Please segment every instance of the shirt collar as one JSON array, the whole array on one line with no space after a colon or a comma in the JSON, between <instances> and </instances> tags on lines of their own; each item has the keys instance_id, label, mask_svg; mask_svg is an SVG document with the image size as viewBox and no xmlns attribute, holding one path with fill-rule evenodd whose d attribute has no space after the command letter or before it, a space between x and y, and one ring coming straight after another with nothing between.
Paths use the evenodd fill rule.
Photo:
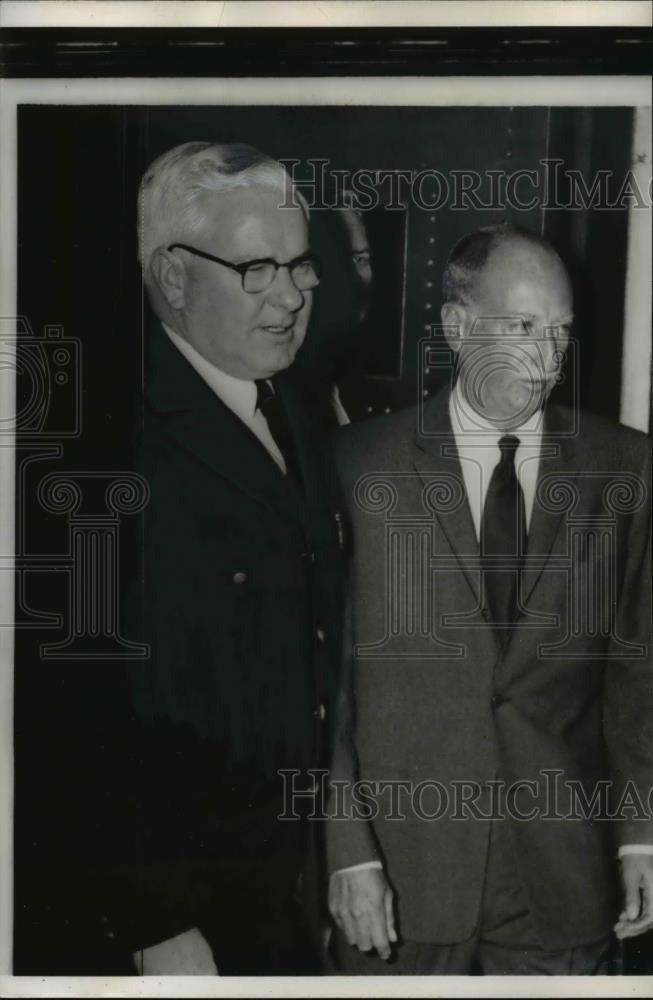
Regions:
<instances>
[{"instance_id":1,"label":"shirt collar","mask_svg":"<svg viewBox=\"0 0 653 1000\"><path fill-rule=\"evenodd\" d=\"M164 323L163 328L170 339L180 352L212 390L230 409L244 420L249 421L253 418L256 410L257 392L256 386L253 380L242 380L228 374L208 361L186 340Z\"/></svg>"}]
</instances>

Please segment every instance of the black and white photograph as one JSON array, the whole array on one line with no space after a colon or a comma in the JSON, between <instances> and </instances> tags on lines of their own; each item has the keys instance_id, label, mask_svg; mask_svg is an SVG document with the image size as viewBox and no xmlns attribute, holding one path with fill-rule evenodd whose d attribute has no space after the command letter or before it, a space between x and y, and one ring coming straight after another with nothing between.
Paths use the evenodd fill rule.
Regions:
<instances>
[{"instance_id":1,"label":"black and white photograph","mask_svg":"<svg viewBox=\"0 0 653 1000\"><path fill-rule=\"evenodd\" d=\"M624 24L466 28L450 9L480 5L428 3L428 24L342 27L336 30L196 28L192 38L171 27L164 38L84 24L62 34L0 23L1 81L0 564L2 747L2 995L133 995L272 995L400 996L445 994L467 978L496 995L548 995L541 976L585 995L649 995L653 963L653 674L651 660L651 30L629 3L570 6L623 8ZM377 8L398 5L322 3L296 8Z\"/></svg>"}]
</instances>

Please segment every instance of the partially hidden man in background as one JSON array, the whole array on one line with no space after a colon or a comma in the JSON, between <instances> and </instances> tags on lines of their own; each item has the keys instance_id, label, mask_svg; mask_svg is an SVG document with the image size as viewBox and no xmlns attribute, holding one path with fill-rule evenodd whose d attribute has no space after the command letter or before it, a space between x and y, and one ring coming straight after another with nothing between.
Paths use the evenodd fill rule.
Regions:
<instances>
[{"instance_id":1,"label":"partially hidden man in background","mask_svg":"<svg viewBox=\"0 0 653 1000\"><path fill-rule=\"evenodd\" d=\"M284 375L304 338L320 267L308 248L307 207L292 195L282 165L249 146L187 143L161 155L144 174L139 195L140 253L145 286L155 319L147 333L140 468L151 494L143 519L142 577L130 603L131 615L151 652L148 661L129 670L135 732L131 792L136 834L125 848L131 893L122 891L109 931L133 951L137 970L145 974L292 974L318 971L300 895L307 882L308 823L278 821L283 810L281 768L306 772L327 760L332 697L337 681L341 620L342 523L328 461Z\"/></svg>"},{"instance_id":2,"label":"partially hidden man in background","mask_svg":"<svg viewBox=\"0 0 653 1000\"><path fill-rule=\"evenodd\" d=\"M342 973L446 973L591 974L605 971L613 924L622 939L653 927L653 687L651 669L650 440L639 432L547 402L568 346L573 303L569 277L559 257L541 237L504 224L479 230L457 244L446 266L442 318L457 373L454 386L415 409L345 428L339 436L339 463L354 530L353 700L343 688L343 712L332 776L342 783L327 830L336 968ZM342 789L357 778L367 782L365 799L344 801Z\"/></svg>"}]
</instances>

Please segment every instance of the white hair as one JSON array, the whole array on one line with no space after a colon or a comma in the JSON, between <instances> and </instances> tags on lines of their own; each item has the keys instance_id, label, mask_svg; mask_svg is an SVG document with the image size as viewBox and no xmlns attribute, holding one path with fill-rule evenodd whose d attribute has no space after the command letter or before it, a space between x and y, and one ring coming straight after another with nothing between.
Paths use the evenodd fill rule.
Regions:
<instances>
[{"instance_id":1,"label":"white hair","mask_svg":"<svg viewBox=\"0 0 653 1000\"><path fill-rule=\"evenodd\" d=\"M138 254L145 276L149 271L149 264L154 251L194 233L201 224L203 216L197 205L197 198L206 191L218 193L239 188L256 186L278 191L283 197L281 204L300 206L308 218L308 207L301 193L293 187L291 179L282 164L251 146L242 143L216 144L205 142L188 142L171 149L157 158L145 172L140 185L138 199Z\"/></svg>"}]
</instances>

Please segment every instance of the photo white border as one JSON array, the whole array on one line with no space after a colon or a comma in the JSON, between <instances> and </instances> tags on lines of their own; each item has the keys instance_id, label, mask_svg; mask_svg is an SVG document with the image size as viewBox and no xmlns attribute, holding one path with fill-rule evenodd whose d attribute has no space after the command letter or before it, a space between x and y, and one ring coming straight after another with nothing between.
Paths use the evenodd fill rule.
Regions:
<instances>
[{"instance_id":1,"label":"photo white border","mask_svg":"<svg viewBox=\"0 0 653 1000\"><path fill-rule=\"evenodd\" d=\"M17 107L21 104L60 105L225 105L448 106L636 106L650 109L650 79L641 77L488 77L402 78L200 79L13 79L0 81L0 218L3 222L0 245L0 316L17 315L16 243L17 239ZM534 997L571 996L646 997L653 995L653 977L376 977L260 978L168 977L163 978L19 977L0 975L0 996L49 996L272 997L389 996ZM0 973L10 969L12 933L13 640L10 627L0 629ZM14 469L12 444L5 437L0 448L0 566L0 622L13 620L13 576L6 558L13 550ZM11 419L16 402L11 393L3 393L0 403L0 419ZM645 214L650 237L651 210Z\"/></svg>"},{"instance_id":2,"label":"photo white border","mask_svg":"<svg viewBox=\"0 0 653 1000\"><path fill-rule=\"evenodd\" d=\"M609 26L650 27L652 5L650 0L517 0L392 0L321 0L317 3L300 0L237 0L192 0L74 0L3 0L0 10L0 27L220 27L315 27L319 28L354 27L458 27L485 26L604 27Z\"/></svg>"}]
</instances>

